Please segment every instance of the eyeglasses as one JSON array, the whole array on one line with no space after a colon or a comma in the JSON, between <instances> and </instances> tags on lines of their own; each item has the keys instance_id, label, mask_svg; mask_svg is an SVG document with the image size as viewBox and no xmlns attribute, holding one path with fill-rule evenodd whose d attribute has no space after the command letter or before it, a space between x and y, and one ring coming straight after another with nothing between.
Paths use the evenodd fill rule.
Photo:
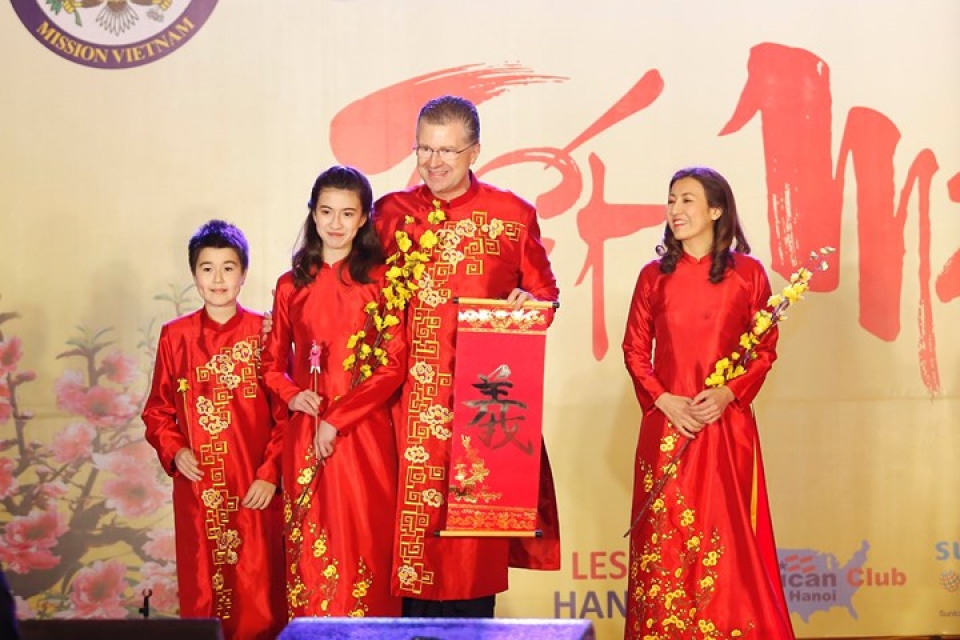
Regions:
<instances>
[{"instance_id":1,"label":"eyeglasses","mask_svg":"<svg viewBox=\"0 0 960 640\"><path fill-rule=\"evenodd\" d=\"M443 162L452 162L458 158L462 153L468 150L478 143L474 142L459 150L447 148L437 149L423 145L418 145L412 148L420 160L428 160L432 158L434 154L438 155Z\"/></svg>"}]
</instances>

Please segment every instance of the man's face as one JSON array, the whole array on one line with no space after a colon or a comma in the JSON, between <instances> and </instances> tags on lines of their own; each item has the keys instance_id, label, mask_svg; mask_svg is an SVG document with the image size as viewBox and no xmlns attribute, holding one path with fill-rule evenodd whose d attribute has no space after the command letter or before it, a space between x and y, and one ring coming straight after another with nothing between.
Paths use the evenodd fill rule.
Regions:
<instances>
[{"instance_id":1,"label":"man's face","mask_svg":"<svg viewBox=\"0 0 960 640\"><path fill-rule=\"evenodd\" d=\"M471 144L467 129L462 122L455 121L445 124L419 123L417 130L417 147L421 150L417 156L418 172L425 184L438 199L449 201L465 193L469 187L469 169L476 160L480 152L480 143ZM442 155L452 155L452 158L444 159Z\"/></svg>"}]
</instances>

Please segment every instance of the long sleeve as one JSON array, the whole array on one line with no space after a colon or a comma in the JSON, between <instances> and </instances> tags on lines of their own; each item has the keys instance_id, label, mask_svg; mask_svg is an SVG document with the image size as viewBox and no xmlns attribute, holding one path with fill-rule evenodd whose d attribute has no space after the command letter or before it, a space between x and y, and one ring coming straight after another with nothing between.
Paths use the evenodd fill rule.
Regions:
<instances>
[{"instance_id":1,"label":"long sleeve","mask_svg":"<svg viewBox=\"0 0 960 640\"><path fill-rule=\"evenodd\" d=\"M535 211L533 211L526 232L522 239L519 287L527 291L539 300L550 301L559 301L559 289L546 250L541 240L541 234Z\"/></svg>"},{"instance_id":2,"label":"long sleeve","mask_svg":"<svg viewBox=\"0 0 960 640\"><path fill-rule=\"evenodd\" d=\"M189 448L189 441L179 427L177 409L178 393L171 335L165 326L161 331L152 381L151 390L141 416L146 428L145 438L155 449L165 472L171 476L176 474L174 463L175 454L182 448Z\"/></svg>"},{"instance_id":3,"label":"long sleeve","mask_svg":"<svg viewBox=\"0 0 960 640\"><path fill-rule=\"evenodd\" d=\"M290 313L290 298L295 290L290 275L286 274L277 281L272 314L273 318L273 327L266 339L261 358L264 384L286 404L302 390L294 383L288 372L291 354L292 336L292 327Z\"/></svg>"},{"instance_id":4,"label":"long sleeve","mask_svg":"<svg viewBox=\"0 0 960 640\"><path fill-rule=\"evenodd\" d=\"M261 391L267 394L267 400L270 406L272 421L271 435L264 452L263 461L256 471L256 478L279 486L282 472L282 463L283 441L288 424L289 418L287 406L278 395L263 387Z\"/></svg>"},{"instance_id":5,"label":"long sleeve","mask_svg":"<svg viewBox=\"0 0 960 640\"><path fill-rule=\"evenodd\" d=\"M622 346L625 364L633 382L637 399L644 413L651 411L657 398L667 390L655 374L652 362L652 352L654 340L654 319L649 305L652 285L655 281L649 269L644 269L638 278L632 298Z\"/></svg>"},{"instance_id":6,"label":"long sleeve","mask_svg":"<svg viewBox=\"0 0 960 640\"><path fill-rule=\"evenodd\" d=\"M384 340L382 345L387 353L387 363L376 367L370 377L352 388L333 403L325 414L324 419L336 428L340 435L347 435L368 411L370 407L385 404L395 392L399 389L406 377L409 346L405 323L402 317L400 324L392 327L386 332L392 338Z\"/></svg>"},{"instance_id":7,"label":"long sleeve","mask_svg":"<svg viewBox=\"0 0 960 640\"><path fill-rule=\"evenodd\" d=\"M776 347L779 336L779 330L775 325L764 334L754 353L755 357L745 367L746 373L730 381L726 384L736 397L737 402L744 406L749 406L759 392L766 377L777 357ZM759 263L754 262L755 268L743 276L750 280L749 285L753 294L751 304L751 318L757 312L765 308L771 295L771 287L765 271Z\"/></svg>"}]
</instances>

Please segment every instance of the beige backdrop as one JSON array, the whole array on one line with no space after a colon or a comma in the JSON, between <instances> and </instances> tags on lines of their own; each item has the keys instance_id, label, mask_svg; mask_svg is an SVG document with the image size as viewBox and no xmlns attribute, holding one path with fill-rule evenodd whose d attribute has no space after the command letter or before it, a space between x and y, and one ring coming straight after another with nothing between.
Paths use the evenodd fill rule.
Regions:
<instances>
[{"instance_id":1,"label":"beige backdrop","mask_svg":"<svg viewBox=\"0 0 960 640\"><path fill-rule=\"evenodd\" d=\"M889 222L857 208L858 186L848 166L843 196L838 287L806 296L784 325L779 360L757 403L776 530L788 580L822 580L822 588L788 589L798 636L960 632L960 512L956 509L960 359L957 252L960 248L960 4L954 1L658 2L320 0L311 2L222 1L191 41L161 60L131 69L103 70L78 65L48 51L22 26L9 2L0 6L0 110L0 315L0 355L0 493L8 575L31 596L20 604L23 615L136 615L142 585L155 587L155 605L172 614L169 499L153 459L138 465L140 425L134 415L144 391L159 324L197 305L193 292L179 307L156 296L181 292L190 282L184 247L190 232L212 216L229 219L245 230L253 248L251 269L241 301L257 309L269 308L271 284L288 263L314 176L353 146L378 151L385 138L413 142L413 117L394 123L379 115L349 131L348 147L331 144L331 122L350 105L386 87L449 68L514 66L554 79L518 82L481 104L483 162L524 148L567 148L584 181L575 203L541 221L561 287L562 309L549 337L545 434L557 477L564 546L560 573L513 573L511 590L498 600L498 615L513 617L590 617L604 640L621 634L632 457L640 415L618 349L635 275L654 254L659 226L605 241L604 279L580 278L587 253L577 215L601 185L606 202L660 205L672 170L693 163L713 165L731 179L756 255L771 264L766 172L760 120L720 137L743 92L752 48L765 42L806 50L829 65L834 167L850 109L863 106L887 116L903 135L892 159L897 201L914 158L928 148L940 166L929 187L931 243L926 251L916 190L907 200L899 334L882 340L860 325L860 291L879 274L859 271L858 255ZM663 79L663 90L651 105L578 144L570 144L651 69ZM559 183L557 172L515 163L484 176L533 200ZM932 270L931 316L940 390L921 378L918 323L926 263ZM69 573L58 539L69 534L71 514L99 503L94 530ZM406 185L415 166L410 155L384 167L368 167L377 194ZM600 354L593 346L600 301L610 346ZM600 186L590 169L591 156L607 170Z\"/></svg>"}]
</instances>

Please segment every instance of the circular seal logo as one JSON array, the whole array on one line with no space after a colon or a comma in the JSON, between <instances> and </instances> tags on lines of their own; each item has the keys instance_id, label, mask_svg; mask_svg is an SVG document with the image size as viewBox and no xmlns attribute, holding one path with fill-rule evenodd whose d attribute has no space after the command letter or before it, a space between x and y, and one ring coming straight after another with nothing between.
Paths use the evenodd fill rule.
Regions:
<instances>
[{"instance_id":1,"label":"circular seal logo","mask_svg":"<svg viewBox=\"0 0 960 640\"><path fill-rule=\"evenodd\" d=\"M193 37L206 21L216 5L216 0L11 0L13 7L22 23L41 44L67 60L87 66L106 69L130 68L151 63L172 53Z\"/></svg>"}]
</instances>

